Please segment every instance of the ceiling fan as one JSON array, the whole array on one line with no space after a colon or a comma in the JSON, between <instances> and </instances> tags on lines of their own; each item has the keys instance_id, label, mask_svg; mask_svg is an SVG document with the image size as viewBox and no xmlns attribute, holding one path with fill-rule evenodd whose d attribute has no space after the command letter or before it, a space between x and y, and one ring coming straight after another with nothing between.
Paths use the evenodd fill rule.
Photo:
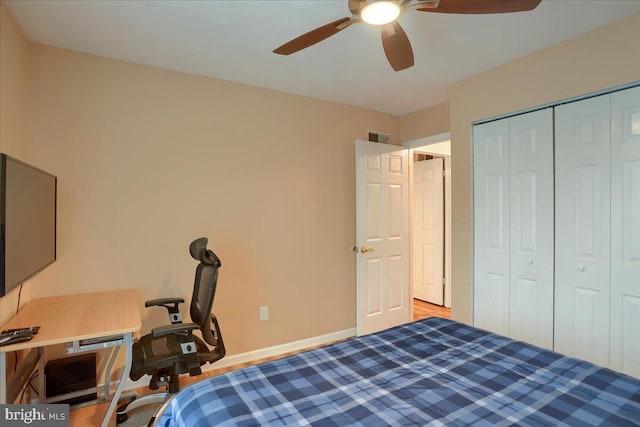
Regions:
<instances>
[{"instance_id":1,"label":"ceiling fan","mask_svg":"<svg viewBox=\"0 0 640 427\"><path fill-rule=\"evenodd\" d=\"M527 11L535 9L542 0L347 0L351 16L342 18L308 32L290 41L275 49L274 53L285 55L291 54L313 45L343 30L351 25L362 21L381 28L381 35L384 52L390 64L396 72L414 66L413 52L408 37L396 19L406 11L413 10L424 12L450 13L457 14L488 14Z\"/></svg>"}]
</instances>

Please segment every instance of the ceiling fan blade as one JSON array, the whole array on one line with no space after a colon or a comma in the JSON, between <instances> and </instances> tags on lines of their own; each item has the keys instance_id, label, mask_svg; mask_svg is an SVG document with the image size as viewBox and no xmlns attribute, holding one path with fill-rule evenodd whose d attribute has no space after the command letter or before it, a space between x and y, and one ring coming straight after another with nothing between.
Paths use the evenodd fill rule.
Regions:
<instances>
[{"instance_id":1,"label":"ceiling fan blade","mask_svg":"<svg viewBox=\"0 0 640 427\"><path fill-rule=\"evenodd\" d=\"M349 9L353 15L359 15L360 9L361 0L348 0L348 5Z\"/></svg>"},{"instance_id":2,"label":"ceiling fan blade","mask_svg":"<svg viewBox=\"0 0 640 427\"><path fill-rule=\"evenodd\" d=\"M273 52L282 55L288 55L294 53L319 42L337 33L350 25L355 21L348 17L345 17L315 29L296 38L275 49Z\"/></svg>"},{"instance_id":3,"label":"ceiling fan blade","mask_svg":"<svg viewBox=\"0 0 640 427\"><path fill-rule=\"evenodd\" d=\"M427 12L462 14L487 14L529 11L535 9L542 0L440 0L438 6L435 8L425 5L424 7L417 7L416 10Z\"/></svg>"},{"instance_id":4,"label":"ceiling fan blade","mask_svg":"<svg viewBox=\"0 0 640 427\"><path fill-rule=\"evenodd\" d=\"M398 22L395 21L381 28L381 34L384 51L387 58L390 64L395 71L403 70L414 65L414 58L412 48L408 38L406 34Z\"/></svg>"}]
</instances>

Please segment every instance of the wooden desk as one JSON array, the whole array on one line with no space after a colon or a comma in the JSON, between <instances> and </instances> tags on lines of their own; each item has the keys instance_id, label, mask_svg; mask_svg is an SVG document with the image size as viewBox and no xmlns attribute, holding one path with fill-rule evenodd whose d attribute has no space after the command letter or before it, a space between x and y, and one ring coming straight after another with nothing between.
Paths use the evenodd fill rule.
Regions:
<instances>
[{"instance_id":1,"label":"wooden desk","mask_svg":"<svg viewBox=\"0 0 640 427\"><path fill-rule=\"evenodd\" d=\"M106 427L115 409L125 383L130 373L132 358L133 333L141 330L141 323L137 290L116 290L114 291L68 295L33 299L0 329L9 329L33 326L40 326L39 331L32 340L0 347L0 403L7 403L6 355L10 352L25 349L42 349L43 354L46 347L57 344L68 344L67 353L71 354L86 351L94 351L101 348L112 348L112 356L108 365L105 379L103 400L109 400L109 375L119 348L124 345L126 353L126 361L124 369L101 426ZM39 380L41 396L44 396L44 357L40 357L39 366L40 371ZM102 337L113 337L108 342L89 344L83 340Z\"/></svg>"}]
</instances>

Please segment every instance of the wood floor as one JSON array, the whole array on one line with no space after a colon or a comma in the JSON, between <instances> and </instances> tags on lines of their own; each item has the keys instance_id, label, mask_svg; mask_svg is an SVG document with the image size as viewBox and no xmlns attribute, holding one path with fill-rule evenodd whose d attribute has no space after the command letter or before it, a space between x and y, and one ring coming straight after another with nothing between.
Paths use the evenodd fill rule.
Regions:
<instances>
[{"instance_id":1,"label":"wood floor","mask_svg":"<svg viewBox=\"0 0 640 427\"><path fill-rule=\"evenodd\" d=\"M449 308L431 304L414 298L414 320L419 320L424 318L433 317L438 317L450 319L451 317L451 309Z\"/></svg>"},{"instance_id":2,"label":"wood floor","mask_svg":"<svg viewBox=\"0 0 640 427\"><path fill-rule=\"evenodd\" d=\"M103 415L107 409L107 403L88 406L82 408L74 409L70 412L70 427L79 427L100 426ZM252 362L239 364L224 368L209 371L197 377L181 377L180 382L182 387L195 382L234 370L255 364L277 359L291 355L297 352L291 352L284 354L262 359ZM418 300L414 300L414 320L418 320L430 317L436 317L451 318L451 310L447 308L431 304ZM149 392L149 388L142 388L135 391L139 396ZM115 427L115 415L109 425Z\"/></svg>"}]
</instances>

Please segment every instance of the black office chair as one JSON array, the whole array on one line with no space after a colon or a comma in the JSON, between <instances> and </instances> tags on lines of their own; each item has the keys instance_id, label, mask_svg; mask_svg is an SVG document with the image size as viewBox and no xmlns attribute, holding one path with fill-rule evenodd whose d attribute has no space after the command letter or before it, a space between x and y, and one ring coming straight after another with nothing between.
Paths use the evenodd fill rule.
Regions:
<instances>
[{"instance_id":1,"label":"black office chair","mask_svg":"<svg viewBox=\"0 0 640 427\"><path fill-rule=\"evenodd\" d=\"M211 313L221 262L214 252L206 248L208 239L203 237L192 242L189 249L192 257L200 262L196 269L195 280L190 309L190 316L193 323L182 323L178 305L185 301L181 298L166 298L147 301L144 307L161 306L168 310L171 325L156 328L133 344L133 358L130 378L135 381L147 374L152 376L149 386L152 390L157 390L161 385L167 387L167 391L134 398L117 409L116 423L122 423L128 419L127 412L144 405L154 403L163 403L172 395L179 391L179 375L187 372L192 377L201 374L201 366L207 363L213 363L225 356L225 348L216 317ZM200 330L204 339L211 347L193 334L193 330Z\"/></svg>"}]
</instances>

